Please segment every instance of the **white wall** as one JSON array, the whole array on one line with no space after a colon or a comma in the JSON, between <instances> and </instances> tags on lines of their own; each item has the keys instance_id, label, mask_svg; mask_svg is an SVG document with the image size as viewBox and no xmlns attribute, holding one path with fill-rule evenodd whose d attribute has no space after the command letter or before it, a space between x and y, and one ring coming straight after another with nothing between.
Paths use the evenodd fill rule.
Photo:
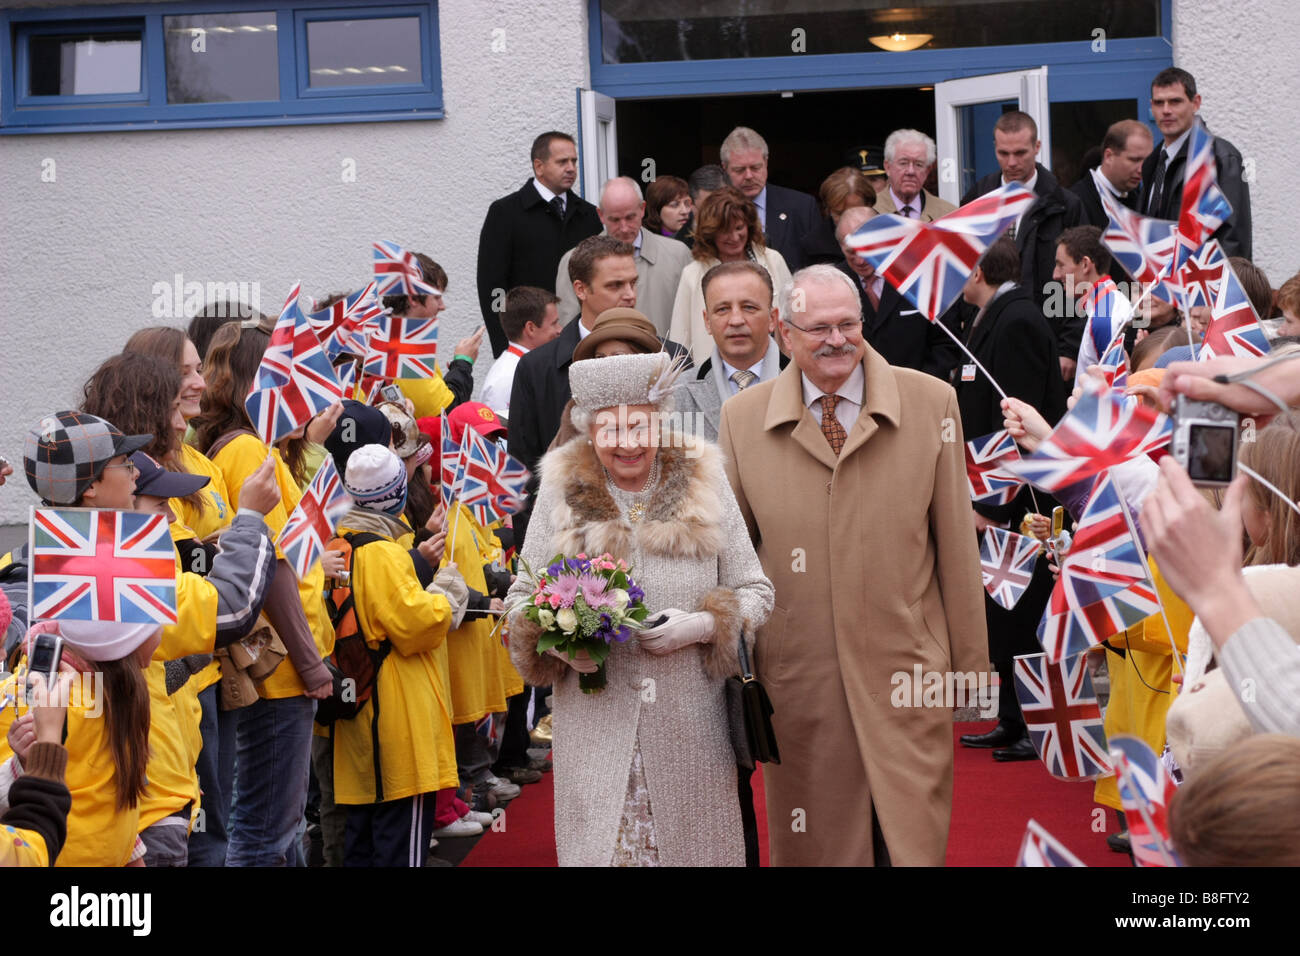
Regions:
<instances>
[{"instance_id":1,"label":"white wall","mask_svg":"<svg viewBox=\"0 0 1300 956\"><path fill-rule=\"evenodd\" d=\"M575 88L587 86L586 5L582 0L483 3L479 0L442 0L439 7L445 120L384 123L10 136L0 139L0 227L5 254L0 257L0 452L20 471L0 492L0 525L23 521L35 499L20 472L24 433L44 414L77 404L79 389L89 373L136 329L153 323L151 288L178 272L195 281L260 282L262 310L276 314L295 279L316 297L358 286L369 276L371 239L389 238L434 256L448 272L450 285L440 338L446 352L481 322L475 283L478 232L489 202L519 187L531 173L528 147L537 133L553 128L577 133ZM493 29L505 29L506 53L492 53ZM480 382L492 355L485 339L476 369ZM340 181L345 157L356 162L356 182ZM44 159L55 160L56 182L40 181Z\"/></svg>"},{"instance_id":2,"label":"white wall","mask_svg":"<svg viewBox=\"0 0 1300 956\"><path fill-rule=\"evenodd\" d=\"M1255 179L1251 184L1253 223L1253 261L1264 270L1275 288L1300 270L1300 250L1293 209L1296 185L1300 182L1300 154L1295 145L1300 119L1300 5L1292 0L1174 0L1174 64L1194 75L1202 101L1201 113L1209 129L1231 141L1254 167Z\"/></svg>"}]
</instances>

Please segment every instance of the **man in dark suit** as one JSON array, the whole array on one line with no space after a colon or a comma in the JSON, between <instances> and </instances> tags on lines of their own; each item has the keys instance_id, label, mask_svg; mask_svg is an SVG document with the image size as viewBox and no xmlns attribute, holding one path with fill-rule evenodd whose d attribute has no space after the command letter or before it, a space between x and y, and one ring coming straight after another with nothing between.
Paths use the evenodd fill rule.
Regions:
<instances>
[{"instance_id":1,"label":"man in dark suit","mask_svg":"<svg viewBox=\"0 0 1300 956\"><path fill-rule=\"evenodd\" d=\"M1014 243L1004 236L987 250L963 287L963 299L979 311L967 332L966 346L1009 395L1033 406L1053 425L1066 412L1064 386L1060 376L1055 335L1027 290L1017 285L1021 267ZM962 736L961 743L968 747L993 748L997 760L1035 759L1015 693L1013 661L1015 655L1041 652L1036 631L1054 583L1046 560L1038 559L1030 586L1010 612L985 595L986 618L991 658L1000 675L999 724L990 733ZM972 440L1003 429L1002 397L974 363L962 364L954 378L964 438ZM1021 518L1035 507L1027 487L1008 505L974 504L976 531L982 534L990 525L1018 532ZM1049 515L1054 501L1039 493L1038 508Z\"/></svg>"},{"instance_id":2,"label":"man in dark suit","mask_svg":"<svg viewBox=\"0 0 1300 956\"><path fill-rule=\"evenodd\" d=\"M1064 189L1049 170L1035 160L1041 147L1036 123L1032 117L1022 111L1009 111L1000 116L994 127L995 152L1001 171L982 178L962 199L962 205L1013 181L1020 182L1036 194L1036 198L1009 231L1019 253L1021 264L1020 283L1041 309L1048 298L1055 264L1056 245L1063 230L1081 223L1083 215L1082 204L1077 196ZM1059 335L1062 330L1054 324L1053 328Z\"/></svg>"},{"instance_id":3,"label":"man in dark suit","mask_svg":"<svg viewBox=\"0 0 1300 956\"><path fill-rule=\"evenodd\" d=\"M480 234L477 264L477 284L481 311L494 356L499 357L509 344L500 322L506 291L518 286L529 285L553 292L559 259L582 240L601 231L602 225L595 207L570 191L577 175L577 148L571 136L552 130L535 138L531 153L534 175L520 190L491 203Z\"/></svg>"},{"instance_id":4,"label":"man in dark suit","mask_svg":"<svg viewBox=\"0 0 1300 956\"><path fill-rule=\"evenodd\" d=\"M1198 113L1201 103L1194 79L1189 73L1174 66L1160 72L1152 81L1151 107L1164 142L1148 156L1142 167L1142 191L1138 209L1143 214L1165 220L1178 220L1181 203L1189 138L1192 124L1200 121ZM1249 187L1243 176L1243 164L1240 152L1228 140L1215 136L1212 147L1217 173L1218 186L1232 207L1232 213L1213 235L1221 244L1225 255L1252 258L1252 231Z\"/></svg>"},{"instance_id":5,"label":"man in dark suit","mask_svg":"<svg viewBox=\"0 0 1300 956\"><path fill-rule=\"evenodd\" d=\"M529 506L514 517L516 548L521 553L537 485L537 465L560 428L564 410L571 397L568 375L576 346L594 327L597 317L611 308L635 308L638 276L633 245L603 234L581 241L570 258L569 273L582 310L578 319L566 324L557 338L523 355L515 371L511 393L507 450L535 474L529 485ZM689 354L680 344L661 340L673 355Z\"/></svg>"},{"instance_id":6,"label":"man in dark suit","mask_svg":"<svg viewBox=\"0 0 1300 956\"><path fill-rule=\"evenodd\" d=\"M851 278L859 293L863 318L863 334L866 341L892 365L919 370L947 381L961 354L955 343L936 323L931 323L876 272L872 264L847 245L845 239L877 214L871 207L849 207L841 216L836 235L844 257L835 266ZM956 334L960 334L960 312L955 304L939 319Z\"/></svg>"},{"instance_id":7,"label":"man in dark suit","mask_svg":"<svg viewBox=\"0 0 1300 956\"><path fill-rule=\"evenodd\" d=\"M816 199L808 194L771 184L767 182L769 150L764 139L753 130L746 127L737 127L724 139L720 149L721 163L734 186L756 205L768 247L781 253L792 273L806 265L801 247L801 240L819 224L821 217Z\"/></svg>"},{"instance_id":8,"label":"man in dark suit","mask_svg":"<svg viewBox=\"0 0 1300 956\"><path fill-rule=\"evenodd\" d=\"M1083 224L1094 226L1104 231L1109 227L1109 220L1097 189L1106 189L1115 200L1130 209L1136 210L1141 183L1143 162L1152 149L1152 135L1148 126L1136 120L1120 120L1109 127L1102 142L1102 159L1096 171L1084 174L1070 189L1080 200L1083 206Z\"/></svg>"}]
</instances>

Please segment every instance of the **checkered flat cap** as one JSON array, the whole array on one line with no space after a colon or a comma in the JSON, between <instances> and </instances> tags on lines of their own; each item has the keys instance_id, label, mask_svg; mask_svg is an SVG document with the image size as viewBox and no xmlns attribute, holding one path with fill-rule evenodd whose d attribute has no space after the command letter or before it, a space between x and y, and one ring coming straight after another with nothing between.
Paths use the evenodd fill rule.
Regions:
<instances>
[{"instance_id":1,"label":"checkered flat cap","mask_svg":"<svg viewBox=\"0 0 1300 956\"><path fill-rule=\"evenodd\" d=\"M44 501L53 504L71 505L77 501L113 458L131 454L154 441L151 435L127 436L106 420L82 412L63 411L44 418L26 436L24 447L24 469L29 484Z\"/></svg>"}]
</instances>

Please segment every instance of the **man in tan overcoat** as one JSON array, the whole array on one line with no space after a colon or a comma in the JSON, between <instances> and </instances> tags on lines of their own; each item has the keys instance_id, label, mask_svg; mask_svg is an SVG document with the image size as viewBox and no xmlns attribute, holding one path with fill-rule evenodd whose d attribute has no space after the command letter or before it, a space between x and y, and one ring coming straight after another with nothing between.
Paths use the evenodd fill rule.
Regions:
<instances>
[{"instance_id":1,"label":"man in tan overcoat","mask_svg":"<svg viewBox=\"0 0 1300 956\"><path fill-rule=\"evenodd\" d=\"M731 483L765 572L777 589L771 619L758 635L757 669L771 696L782 764L763 766L773 865L942 865L945 858L953 785L953 695L920 692L937 679L956 689L951 674L988 672L982 581L955 391L925 373L891 366L862 340L859 299L849 279L831 266L813 266L796 274L778 330L792 361L777 379L745 390L724 404L719 435Z\"/></svg>"}]
</instances>

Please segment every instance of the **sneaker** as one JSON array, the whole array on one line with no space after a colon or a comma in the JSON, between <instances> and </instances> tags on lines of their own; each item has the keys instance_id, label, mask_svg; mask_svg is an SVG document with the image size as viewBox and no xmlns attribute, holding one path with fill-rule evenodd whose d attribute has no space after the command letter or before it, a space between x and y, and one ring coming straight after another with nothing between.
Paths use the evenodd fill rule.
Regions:
<instances>
[{"instance_id":1,"label":"sneaker","mask_svg":"<svg viewBox=\"0 0 1300 956\"><path fill-rule=\"evenodd\" d=\"M467 818L462 818L446 826L438 828L433 831L435 837L450 838L476 836L483 833L483 825Z\"/></svg>"},{"instance_id":2,"label":"sneaker","mask_svg":"<svg viewBox=\"0 0 1300 956\"><path fill-rule=\"evenodd\" d=\"M513 782L494 776L489 776L484 782L488 787L489 792L493 793L500 802L507 802L514 799L520 795L522 789Z\"/></svg>"},{"instance_id":3,"label":"sneaker","mask_svg":"<svg viewBox=\"0 0 1300 956\"><path fill-rule=\"evenodd\" d=\"M470 820L486 828L490 826L495 818L495 814L490 812L482 812L470 810L461 820Z\"/></svg>"},{"instance_id":4,"label":"sneaker","mask_svg":"<svg viewBox=\"0 0 1300 956\"><path fill-rule=\"evenodd\" d=\"M540 771L529 767L513 767L511 768L503 768L504 775L511 783L518 785L523 785L535 783L540 780L542 775Z\"/></svg>"},{"instance_id":5,"label":"sneaker","mask_svg":"<svg viewBox=\"0 0 1300 956\"><path fill-rule=\"evenodd\" d=\"M499 808L500 802L495 794L491 792L489 785L485 783L473 786L469 801L472 812L491 812Z\"/></svg>"}]
</instances>

